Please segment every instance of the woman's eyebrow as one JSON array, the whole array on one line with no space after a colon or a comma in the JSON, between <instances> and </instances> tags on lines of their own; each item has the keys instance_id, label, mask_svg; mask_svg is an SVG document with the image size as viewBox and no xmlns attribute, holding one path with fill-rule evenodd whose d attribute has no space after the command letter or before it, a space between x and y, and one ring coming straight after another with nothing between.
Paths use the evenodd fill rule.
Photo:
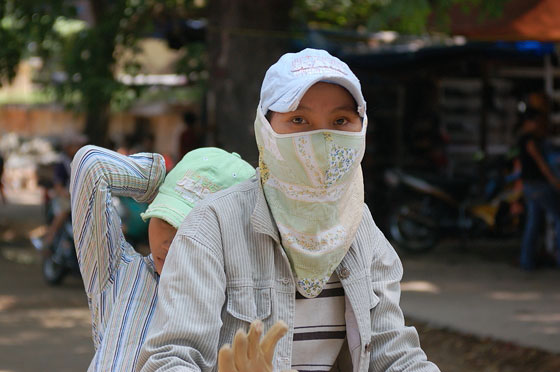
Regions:
<instances>
[{"instance_id":1,"label":"woman's eyebrow","mask_svg":"<svg viewBox=\"0 0 560 372\"><path fill-rule=\"evenodd\" d=\"M303 105L298 105L298 106L295 111L302 110L307 111L311 111L312 109L310 107Z\"/></svg>"},{"instance_id":2,"label":"woman's eyebrow","mask_svg":"<svg viewBox=\"0 0 560 372\"><path fill-rule=\"evenodd\" d=\"M343 104L345 105L338 106L332 109L331 112L343 111L347 111L356 112L357 115L357 109L355 105L347 104ZM295 111L303 110L304 111L312 111L312 108L309 107L304 105L299 105Z\"/></svg>"},{"instance_id":3,"label":"woman's eyebrow","mask_svg":"<svg viewBox=\"0 0 560 372\"><path fill-rule=\"evenodd\" d=\"M342 111L347 111L356 112L357 115L357 109L355 105L344 104L346 105L339 106L332 109L331 112Z\"/></svg>"}]
</instances>

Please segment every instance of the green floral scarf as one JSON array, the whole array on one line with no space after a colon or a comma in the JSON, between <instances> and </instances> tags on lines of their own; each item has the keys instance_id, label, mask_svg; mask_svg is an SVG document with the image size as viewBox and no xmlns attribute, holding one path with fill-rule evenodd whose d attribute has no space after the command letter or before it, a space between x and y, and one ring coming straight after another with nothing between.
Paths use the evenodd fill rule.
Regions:
<instances>
[{"instance_id":1,"label":"green floral scarf","mask_svg":"<svg viewBox=\"0 0 560 372\"><path fill-rule=\"evenodd\" d=\"M266 199L280 233L283 247L291 263L296 280L297 289L304 297L313 298L320 294L324 286L347 252L354 238L362 217L364 194L362 172L360 164L365 150L365 135L367 124L365 117L362 132L348 132L332 130L323 130L289 134L277 134L272 128L259 107L255 124L255 131L259 154L259 163L261 179Z\"/></svg>"}]
</instances>

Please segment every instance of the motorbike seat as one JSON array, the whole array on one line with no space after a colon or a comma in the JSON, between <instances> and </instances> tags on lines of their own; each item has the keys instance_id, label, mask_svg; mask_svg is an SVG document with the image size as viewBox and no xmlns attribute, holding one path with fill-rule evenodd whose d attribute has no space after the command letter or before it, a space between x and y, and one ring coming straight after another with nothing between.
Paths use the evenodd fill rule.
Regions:
<instances>
[{"instance_id":1,"label":"motorbike seat","mask_svg":"<svg viewBox=\"0 0 560 372\"><path fill-rule=\"evenodd\" d=\"M417 177L424 179L423 180L446 193L450 196L457 201L461 201L468 197L474 185L476 185L476 180L469 178L465 177L457 178L446 178L441 176L435 175L427 175L425 174Z\"/></svg>"}]
</instances>

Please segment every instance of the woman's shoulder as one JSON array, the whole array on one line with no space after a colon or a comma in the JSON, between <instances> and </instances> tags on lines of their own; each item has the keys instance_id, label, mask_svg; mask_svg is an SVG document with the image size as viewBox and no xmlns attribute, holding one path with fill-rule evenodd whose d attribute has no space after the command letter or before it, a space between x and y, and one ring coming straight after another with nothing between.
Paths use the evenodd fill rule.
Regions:
<instances>
[{"instance_id":1,"label":"woman's shoulder","mask_svg":"<svg viewBox=\"0 0 560 372\"><path fill-rule=\"evenodd\" d=\"M234 185L230 187L208 195L205 199L200 202L201 206L213 209L217 211L226 211L230 209L241 210L244 205L253 205L257 197L260 190L259 183L256 177L253 177L249 179Z\"/></svg>"},{"instance_id":2,"label":"woman's shoulder","mask_svg":"<svg viewBox=\"0 0 560 372\"><path fill-rule=\"evenodd\" d=\"M179 229L179 233L191 233L198 228L202 224L219 229L225 224L233 224L248 220L255 206L260 190L259 184L257 179L254 177L228 188L209 195L202 200L198 202L184 220Z\"/></svg>"}]
</instances>

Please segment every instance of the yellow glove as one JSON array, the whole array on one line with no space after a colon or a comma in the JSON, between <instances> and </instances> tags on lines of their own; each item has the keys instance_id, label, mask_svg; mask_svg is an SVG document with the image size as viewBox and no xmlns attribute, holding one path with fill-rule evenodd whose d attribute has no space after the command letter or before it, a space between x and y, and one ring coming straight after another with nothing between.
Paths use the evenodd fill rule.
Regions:
<instances>
[{"instance_id":1,"label":"yellow glove","mask_svg":"<svg viewBox=\"0 0 560 372\"><path fill-rule=\"evenodd\" d=\"M278 341L288 332L288 327L282 320L275 323L261 340L261 336L263 331L263 325L260 320L256 320L251 325L248 335L241 329L238 330L234 338L232 347L225 345L220 349L218 356L218 372L273 372L272 362L275 348Z\"/></svg>"}]
</instances>

